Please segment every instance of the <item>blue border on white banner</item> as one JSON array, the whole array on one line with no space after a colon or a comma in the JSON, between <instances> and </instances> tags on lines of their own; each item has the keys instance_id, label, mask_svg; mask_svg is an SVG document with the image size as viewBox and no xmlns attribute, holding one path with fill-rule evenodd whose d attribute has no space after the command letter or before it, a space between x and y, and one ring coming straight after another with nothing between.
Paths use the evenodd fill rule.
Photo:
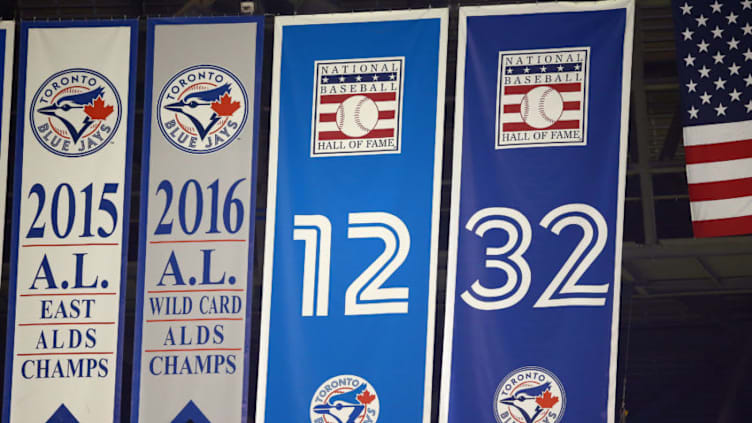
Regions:
<instances>
[{"instance_id":1,"label":"blue border on white banner","mask_svg":"<svg viewBox=\"0 0 752 423\"><path fill-rule=\"evenodd\" d=\"M249 405L248 400L250 365L253 284L253 270L255 221L258 135L260 112L260 98L262 79L263 42L264 20L263 16L245 16L241 17L219 17L153 18L147 20L146 62L144 84L144 104L141 183L142 190L148 189L152 116L150 111L153 103L153 94L152 90L154 65L154 33L156 25L170 25L234 23L257 23L257 38L255 64L253 132L252 159L251 175L253 184L251 188L248 263L248 280L246 290L246 333L244 349L244 370L243 399L241 415L247 417ZM131 392L131 422L138 422L140 399L140 380L142 335L140 327L143 319L144 279L145 266L148 194L141 197L139 220L139 240L136 305L133 353L133 372Z\"/></svg>"},{"instance_id":2,"label":"blue border on white banner","mask_svg":"<svg viewBox=\"0 0 752 423\"><path fill-rule=\"evenodd\" d=\"M125 302L127 283L128 244L132 158L132 141L135 105L135 94L137 63L138 33L138 19L126 19L122 20L49 22L35 22L25 21L21 23L18 71L17 110L25 110L25 94L28 40L29 28L77 28L100 27L130 27L129 79L128 108L128 121L126 129L126 162L124 180L122 231L121 268L119 311L115 390L113 421L120 422L123 338L124 330ZM13 185L14 189L12 219L12 229L8 299L8 312L6 338L5 373L2 422L9 423L12 387L14 338L15 330L15 317L19 231L22 168L24 123L24 113L17 114L14 180Z\"/></svg>"}]
</instances>

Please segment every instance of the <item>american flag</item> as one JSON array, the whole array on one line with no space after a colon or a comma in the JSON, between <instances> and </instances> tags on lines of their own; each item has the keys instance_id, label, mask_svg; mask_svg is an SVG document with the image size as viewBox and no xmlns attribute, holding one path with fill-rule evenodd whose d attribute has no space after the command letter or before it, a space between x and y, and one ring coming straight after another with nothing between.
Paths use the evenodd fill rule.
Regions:
<instances>
[{"instance_id":1,"label":"american flag","mask_svg":"<svg viewBox=\"0 0 752 423\"><path fill-rule=\"evenodd\" d=\"M674 15L682 104L682 114L687 175L694 233L697 238L752 233L752 0L719 2L674 0Z\"/></svg>"}]
</instances>

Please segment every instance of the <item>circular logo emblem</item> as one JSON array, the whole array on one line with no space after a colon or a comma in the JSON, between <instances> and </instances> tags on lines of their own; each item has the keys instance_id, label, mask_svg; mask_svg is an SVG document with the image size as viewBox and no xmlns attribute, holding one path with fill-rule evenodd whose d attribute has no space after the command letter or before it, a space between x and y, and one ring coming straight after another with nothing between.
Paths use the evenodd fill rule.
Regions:
<instances>
[{"instance_id":1,"label":"circular logo emblem","mask_svg":"<svg viewBox=\"0 0 752 423\"><path fill-rule=\"evenodd\" d=\"M534 88L524 95L520 104L520 113L524 121L530 126L537 129L541 129L549 127L556 123L562 115L564 108L564 104L562 96L556 89L546 86L541 86Z\"/></svg>"},{"instance_id":2,"label":"circular logo emblem","mask_svg":"<svg viewBox=\"0 0 752 423\"><path fill-rule=\"evenodd\" d=\"M122 107L120 97L112 82L103 75L90 69L75 68L58 72L47 79L40 87L32 99L29 118L32 131L40 144L53 153L65 157L79 157L95 153L108 144L118 129L122 115Z\"/></svg>"},{"instance_id":3,"label":"circular logo emblem","mask_svg":"<svg viewBox=\"0 0 752 423\"><path fill-rule=\"evenodd\" d=\"M179 149L190 153L199 154L214 152L230 144L240 133L246 121L248 112L248 97L239 79L227 70L214 65L197 65L183 70L171 78L162 90L157 103L157 122L161 131L168 141Z\"/></svg>"},{"instance_id":4,"label":"circular logo emblem","mask_svg":"<svg viewBox=\"0 0 752 423\"><path fill-rule=\"evenodd\" d=\"M311 423L376 423L379 415L379 399L374 387L361 377L350 375L340 375L327 380L317 389L311 402L310 411Z\"/></svg>"},{"instance_id":5,"label":"circular logo emblem","mask_svg":"<svg viewBox=\"0 0 752 423\"><path fill-rule=\"evenodd\" d=\"M494 397L494 414L498 423L535 423L544 422L556 423L560 422L564 413L566 404L566 396L562 384L554 374L543 368L530 366L517 369L508 374L499 384Z\"/></svg>"}]
</instances>

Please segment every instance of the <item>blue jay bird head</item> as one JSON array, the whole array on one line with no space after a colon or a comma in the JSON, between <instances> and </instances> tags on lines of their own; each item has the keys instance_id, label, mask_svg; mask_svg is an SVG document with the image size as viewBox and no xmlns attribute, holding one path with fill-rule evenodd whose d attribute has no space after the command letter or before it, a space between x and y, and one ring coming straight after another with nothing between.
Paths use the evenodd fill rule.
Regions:
<instances>
[{"instance_id":1,"label":"blue jay bird head","mask_svg":"<svg viewBox=\"0 0 752 423\"><path fill-rule=\"evenodd\" d=\"M164 105L165 109L184 115L189 119L197 131L201 139L203 140L220 118L212 107L212 103L219 102L221 97L230 92L230 84L226 83L218 87L209 90L191 93L187 95L179 101Z\"/></svg>"},{"instance_id":2,"label":"blue jay bird head","mask_svg":"<svg viewBox=\"0 0 752 423\"><path fill-rule=\"evenodd\" d=\"M98 97L103 96L104 88L99 87L95 89L84 93L73 94L60 97L52 105L37 109L39 113L57 118L64 124L74 142L78 141L82 135L94 121L85 111L84 107L93 103Z\"/></svg>"},{"instance_id":3,"label":"blue jay bird head","mask_svg":"<svg viewBox=\"0 0 752 423\"><path fill-rule=\"evenodd\" d=\"M367 388L365 383L352 390L344 393L333 395L328 399L327 403L314 406L313 411L319 414L331 416L339 423L354 423L357 417L359 417L366 407L356 398Z\"/></svg>"},{"instance_id":4,"label":"blue jay bird head","mask_svg":"<svg viewBox=\"0 0 752 423\"><path fill-rule=\"evenodd\" d=\"M528 423L532 423L542 410L535 400L545 392L551 388L551 382L545 382L543 384L529 388L519 390L510 396L499 400L501 403L515 408L525 419Z\"/></svg>"}]
</instances>

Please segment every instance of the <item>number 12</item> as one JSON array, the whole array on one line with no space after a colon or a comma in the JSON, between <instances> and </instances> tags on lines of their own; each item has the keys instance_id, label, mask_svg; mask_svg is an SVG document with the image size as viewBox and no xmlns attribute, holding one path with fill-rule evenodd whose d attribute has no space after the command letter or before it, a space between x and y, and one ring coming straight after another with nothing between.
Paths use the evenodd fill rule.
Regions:
<instances>
[{"instance_id":1,"label":"number 12","mask_svg":"<svg viewBox=\"0 0 752 423\"><path fill-rule=\"evenodd\" d=\"M402 221L394 215L384 212L348 213L348 238L372 238L381 239L384 243L384 250L348 287L345 294L345 315L402 314L408 312L409 287L395 287L387 288L381 287L404 262L410 249L410 237L408 229ZM294 215L293 239L305 241L304 258L302 308L302 316L328 316L332 229L329 219L322 215Z\"/></svg>"}]
</instances>

